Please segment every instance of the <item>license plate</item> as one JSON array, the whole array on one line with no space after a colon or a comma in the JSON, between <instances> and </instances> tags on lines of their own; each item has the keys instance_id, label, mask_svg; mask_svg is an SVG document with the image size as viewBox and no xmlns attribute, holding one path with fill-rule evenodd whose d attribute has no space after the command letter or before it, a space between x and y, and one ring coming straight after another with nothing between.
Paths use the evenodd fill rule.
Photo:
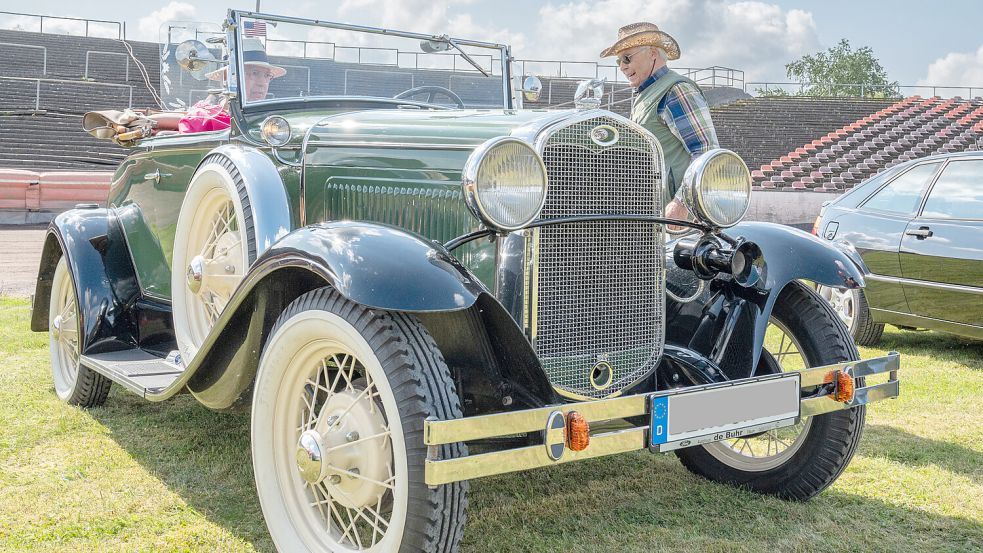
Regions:
<instances>
[{"instance_id":1,"label":"license plate","mask_svg":"<svg viewBox=\"0 0 983 553\"><path fill-rule=\"evenodd\" d=\"M779 374L719 384L654 393L650 397L651 428L650 433L650 448L654 451L664 452L691 446L740 437L794 424L800 416L800 373Z\"/></svg>"}]
</instances>

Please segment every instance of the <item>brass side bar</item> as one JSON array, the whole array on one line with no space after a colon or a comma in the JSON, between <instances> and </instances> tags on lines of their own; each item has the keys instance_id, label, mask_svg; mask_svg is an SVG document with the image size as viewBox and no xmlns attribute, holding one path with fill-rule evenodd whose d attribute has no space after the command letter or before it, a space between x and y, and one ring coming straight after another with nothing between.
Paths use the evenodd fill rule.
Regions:
<instances>
[{"instance_id":1,"label":"brass side bar","mask_svg":"<svg viewBox=\"0 0 983 553\"><path fill-rule=\"evenodd\" d=\"M854 399L846 403L834 401L830 395L812 398L801 400L801 416L812 416L847 409L877 401L898 397L900 390L899 380L892 380L887 382L862 388L856 389Z\"/></svg>"},{"instance_id":2,"label":"brass side bar","mask_svg":"<svg viewBox=\"0 0 983 553\"><path fill-rule=\"evenodd\" d=\"M618 398L560 405L507 413L483 415L444 421L431 420L425 421L424 432L424 444L435 445L488 438L519 433L543 430L550 414L554 411L560 411L564 413L575 410L586 418L588 422L603 421L641 415L647 413L647 395L642 394Z\"/></svg>"},{"instance_id":3,"label":"brass side bar","mask_svg":"<svg viewBox=\"0 0 983 553\"><path fill-rule=\"evenodd\" d=\"M850 373L856 378L900 370L900 353L891 351L887 356L858 361L845 362L807 369L799 372L802 376L801 385L805 387L817 386L824 383L825 376L831 371L844 369L850 366Z\"/></svg>"},{"instance_id":4,"label":"brass side bar","mask_svg":"<svg viewBox=\"0 0 983 553\"><path fill-rule=\"evenodd\" d=\"M546 446L538 445L509 450L488 453L447 460L427 460L425 466L425 481L427 485L432 486L481 477L526 470L541 467L643 449L647 447L647 427L636 428L592 436L589 447L585 450L578 452L566 449L559 460L553 461L548 455Z\"/></svg>"}]
</instances>

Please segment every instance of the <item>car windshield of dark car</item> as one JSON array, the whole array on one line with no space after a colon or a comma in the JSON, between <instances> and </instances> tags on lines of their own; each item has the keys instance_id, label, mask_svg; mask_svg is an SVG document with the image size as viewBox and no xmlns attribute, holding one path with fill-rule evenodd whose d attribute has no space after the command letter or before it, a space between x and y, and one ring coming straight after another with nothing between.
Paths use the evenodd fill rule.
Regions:
<instances>
[{"instance_id":1,"label":"car windshield of dark car","mask_svg":"<svg viewBox=\"0 0 983 553\"><path fill-rule=\"evenodd\" d=\"M946 167L933 187L923 209L922 216L931 218L983 220L983 158L973 160L959 160L951 161Z\"/></svg>"},{"instance_id":2,"label":"car windshield of dark car","mask_svg":"<svg viewBox=\"0 0 983 553\"><path fill-rule=\"evenodd\" d=\"M915 214L925 190L935 174L941 162L917 165L893 180L874 194L862 207L866 209L902 214Z\"/></svg>"},{"instance_id":3,"label":"car windshield of dark car","mask_svg":"<svg viewBox=\"0 0 983 553\"><path fill-rule=\"evenodd\" d=\"M505 108L505 83L502 70L503 49L460 45L460 51L447 41L429 41L395 35L255 18L243 18L237 30L243 57L237 65L245 78L249 69L264 69L267 77L264 87L254 87L243 78L242 100L245 106L266 101L315 97L358 97L393 98L448 107L469 108ZM263 88L259 93L253 88Z\"/></svg>"}]
</instances>

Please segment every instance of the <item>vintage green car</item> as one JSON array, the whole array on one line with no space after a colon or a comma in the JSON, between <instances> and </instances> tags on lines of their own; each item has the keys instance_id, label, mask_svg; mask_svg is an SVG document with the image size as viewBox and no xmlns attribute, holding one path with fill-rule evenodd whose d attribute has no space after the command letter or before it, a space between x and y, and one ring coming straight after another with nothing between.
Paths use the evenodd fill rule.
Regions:
<instances>
[{"instance_id":1,"label":"vintage green car","mask_svg":"<svg viewBox=\"0 0 983 553\"><path fill-rule=\"evenodd\" d=\"M454 551L463 537L468 479L642 449L676 453L687 468L710 479L802 501L828 487L846 467L860 440L867 402L898 396L898 354L863 361L836 313L802 280L844 289L864 286L863 264L849 253L789 227L742 221L750 201L750 175L738 155L717 149L696 159L683 179L681 198L694 216L689 222L664 219L663 155L655 137L622 116L589 107L596 94L586 85L578 110L520 110L524 95L535 96L537 79L512 76L510 50L503 45L230 10L223 30L162 49L162 93L170 107L187 107L211 93L228 106L232 128L158 135L139 140L116 173L107 206L80 206L57 217L47 235L34 303L32 329L49 332L54 389L63 400L89 408L103 404L113 382L155 403L187 392L211 410L251 409L251 448L259 500L273 540L281 551ZM671 222L689 231L670 235Z\"/></svg>"}]
</instances>

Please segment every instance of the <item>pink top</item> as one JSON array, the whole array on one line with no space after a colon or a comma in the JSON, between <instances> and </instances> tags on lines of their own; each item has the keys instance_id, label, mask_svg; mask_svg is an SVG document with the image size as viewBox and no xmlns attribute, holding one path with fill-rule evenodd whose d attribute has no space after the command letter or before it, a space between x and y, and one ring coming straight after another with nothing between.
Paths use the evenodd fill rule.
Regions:
<instances>
[{"instance_id":1,"label":"pink top","mask_svg":"<svg viewBox=\"0 0 983 553\"><path fill-rule=\"evenodd\" d=\"M209 131L222 130L230 127L230 115L224 110L222 105L212 103L207 100L202 100L193 105L182 119L178 122L178 129L180 133L193 133Z\"/></svg>"}]
</instances>

